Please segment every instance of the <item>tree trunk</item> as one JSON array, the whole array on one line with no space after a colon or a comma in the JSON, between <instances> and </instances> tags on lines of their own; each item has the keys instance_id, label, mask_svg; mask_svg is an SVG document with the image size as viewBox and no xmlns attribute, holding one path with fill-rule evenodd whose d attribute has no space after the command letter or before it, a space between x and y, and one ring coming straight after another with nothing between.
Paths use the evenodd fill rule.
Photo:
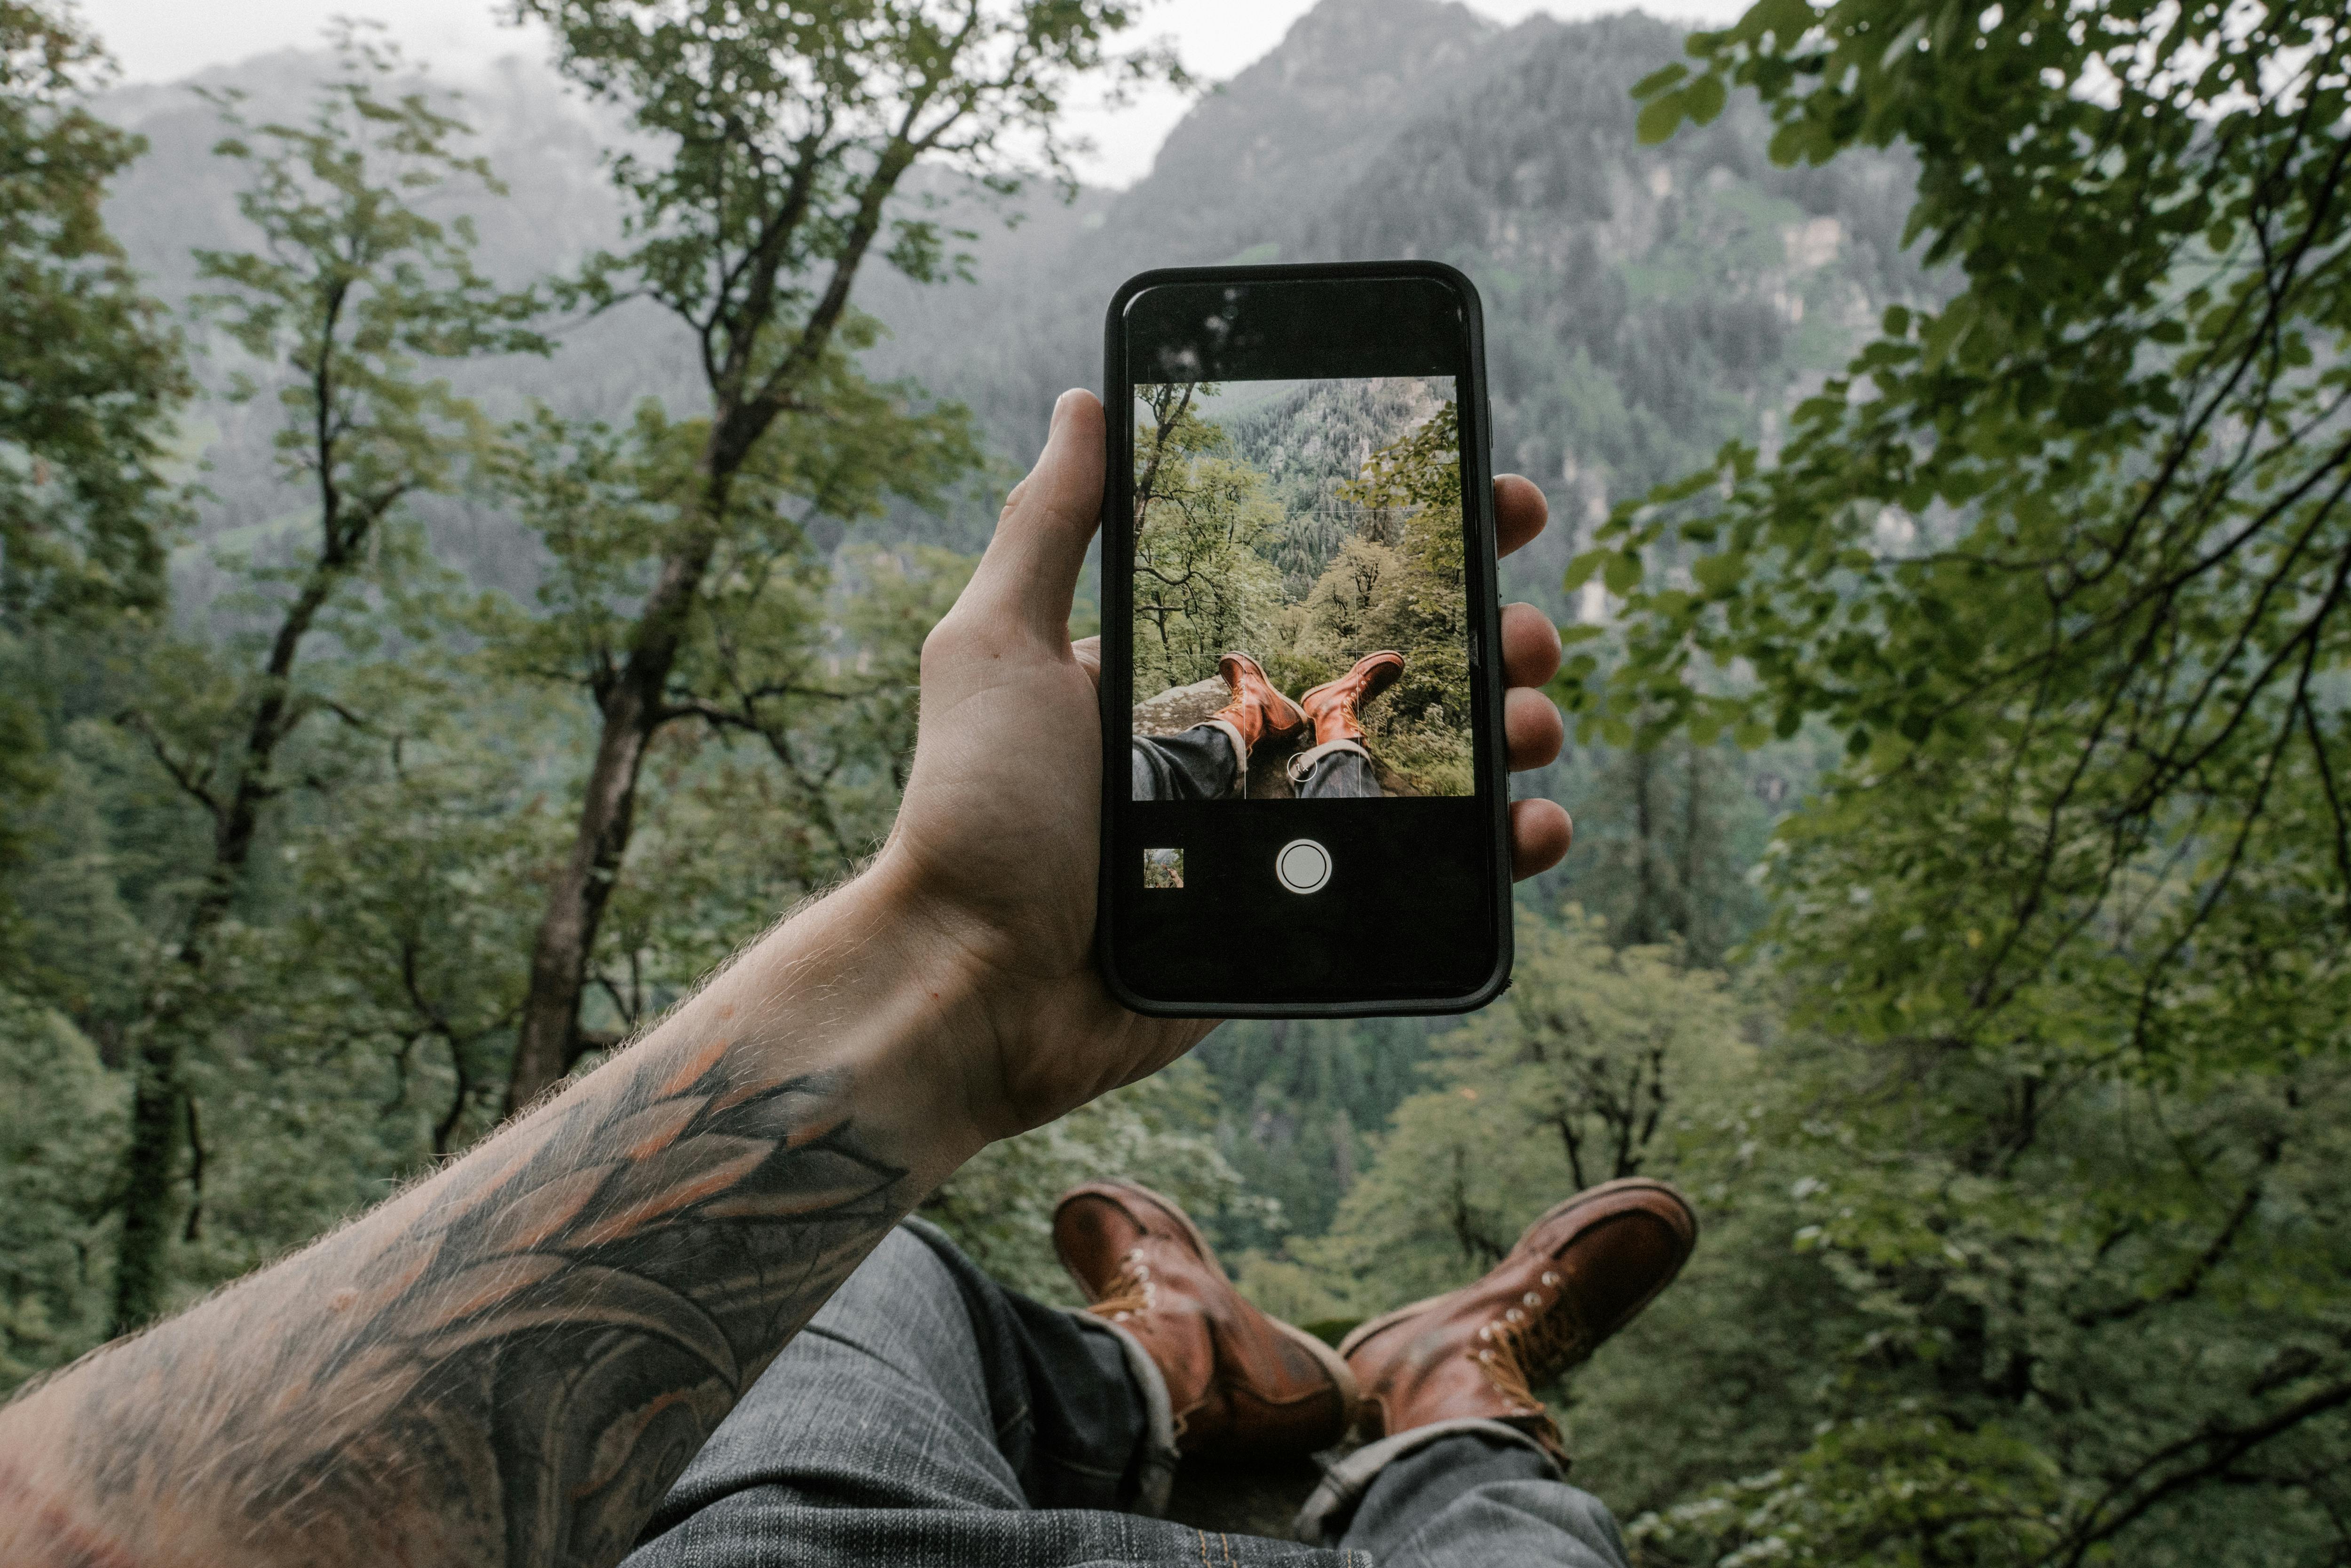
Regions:
<instances>
[{"instance_id":1,"label":"tree trunk","mask_svg":"<svg viewBox=\"0 0 2351 1568\"><path fill-rule=\"evenodd\" d=\"M291 677L302 643L352 558L351 542L342 540L333 494L328 494L325 529L327 547L280 623L262 674L261 695L247 729L232 792L224 800L181 775L182 784L214 814L214 845L207 886L190 911L179 945L133 1030L131 1053L135 1077L121 1193L123 1218L118 1245L111 1333L118 1336L141 1327L161 1311L168 1281L168 1250L173 1229L173 1187L185 1111L179 1071L212 937L230 911L256 838L262 807L271 795L275 753L301 720L290 699Z\"/></svg>"},{"instance_id":2,"label":"tree trunk","mask_svg":"<svg viewBox=\"0 0 2351 1568\"><path fill-rule=\"evenodd\" d=\"M1630 755L1635 826L1635 900L1627 936L1633 946L1656 944L1662 937L1657 912L1658 895L1656 875L1659 854L1654 809L1655 756L1651 750L1636 747Z\"/></svg>"},{"instance_id":3,"label":"tree trunk","mask_svg":"<svg viewBox=\"0 0 2351 1568\"><path fill-rule=\"evenodd\" d=\"M1678 872L1679 929L1689 958L1698 963L1712 963L1714 956L1709 945L1700 940L1708 921L1700 890L1705 869L1702 844L1705 830L1705 752L1693 743L1685 745L1687 773Z\"/></svg>"},{"instance_id":4,"label":"tree trunk","mask_svg":"<svg viewBox=\"0 0 2351 1568\"><path fill-rule=\"evenodd\" d=\"M624 666L600 700L601 728L571 851L553 886L533 947L528 990L521 1016L503 1114L517 1114L559 1082L583 1051L580 1015L589 960L632 835L637 783L651 739L669 717L667 694L701 582L718 541L729 477L747 448L726 418L716 419L705 459L704 525L665 556L654 589L644 604Z\"/></svg>"},{"instance_id":5,"label":"tree trunk","mask_svg":"<svg viewBox=\"0 0 2351 1568\"><path fill-rule=\"evenodd\" d=\"M625 676L602 708L602 727L595 759L584 791L574 844L549 895L548 904L534 942L528 995L522 1011L504 1110L508 1116L525 1108L563 1078L581 1052L579 1016L590 956L632 830L635 790L643 759L660 719ZM632 656L629 674L639 673Z\"/></svg>"},{"instance_id":6,"label":"tree trunk","mask_svg":"<svg viewBox=\"0 0 2351 1568\"><path fill-rule=\"evenodd\" d=\"M119 1238L114 1303L109 1336L118 1336L140 1328L161 1310L167 1280L166 1253L173 1225L173 1185L183 1120L178 1076L180 1037L177 1029L151 1027L138 1042L133 1059L135 1080L122 1192L122 1228Z\"/></svg>"},{"instance_id":7,"label":"tree trunk","mask_svg":"<svg viewBox=\"0 0 2351 1568\"><path fill-rule=\"evenodd\" d=\"M169 1279L168 1252L176 1228L174 1193L187 1110L179 1071L210 938L231 906L234 883L250 853L254 823L250 808L238 833L225 824L216 837L213 883L192 911L177 953L134 1028L131 1054L134 1078L129 1143L125 1152L121 1194L122 1225L118 1240L110 1337L135 1331L161 1312Z\"/></svg>"}]
</instances>

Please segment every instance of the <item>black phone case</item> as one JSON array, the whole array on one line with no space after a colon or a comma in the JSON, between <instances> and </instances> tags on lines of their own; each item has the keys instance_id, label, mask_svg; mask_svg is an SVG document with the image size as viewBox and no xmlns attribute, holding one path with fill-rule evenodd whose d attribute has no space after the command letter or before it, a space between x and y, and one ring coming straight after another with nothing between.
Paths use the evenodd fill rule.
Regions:
<instances>
[{"instance_id":1,"label":"black phone case","mask_svg":"<svg viewBox=\"0 0 2351 1568\"><path fill-rule=\"evenodd\" d=\"M1498 998L1509 986L1514 954L1508 820L1510 777L1504 732L1490 425L1479 294L1467 275L1440 262L1399 261L1160 268L1129 277L1113 296L1105 315L1103 400L1109 459L1102 518L1102 676L1100 685L1103 757L1096 951L1098 967L1113 998L1136 1014L1169 1018L1309 1018L1431 1015L1471 1012ZM1465 400L1473 426L1463 441L1465 558L1474 564L1471 663L1480 673L1483 745L1479 762L1489 858L1497 882L1491 930L1496 960L1487 980L1467 994L1359 1001L1164 1000L1136 992L1119 971L1112 923L1114 902L1112 821L1126 802L1132 672L1131 573L1123 568L1131 550L1134 427L1132 400L1113 395L1124 380L1120 347L1121 321L1134 296L1155 286L1235 281L1383 279L1405 277L1435 279L1463 300L1473 398Z\"/></svg>"}]
</instances>

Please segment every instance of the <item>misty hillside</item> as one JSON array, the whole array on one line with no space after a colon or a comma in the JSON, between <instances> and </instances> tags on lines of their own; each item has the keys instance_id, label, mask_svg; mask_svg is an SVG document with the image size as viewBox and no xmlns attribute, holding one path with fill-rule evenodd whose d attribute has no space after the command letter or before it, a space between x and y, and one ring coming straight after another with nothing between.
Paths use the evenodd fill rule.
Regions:
<instances>
[{"instance_id":1,"label":"misty hillside","mask_svg":"<svg viewBox=\"0 0 2351 1568\"><path fill-rule=\"evenodd\" d=\"M999 444L1025 460L1061 386L1098 381L1102 305L1120 279L1148 266L1407 256L1447 260L1472 275L1486 298L1498 464L1537 478L1569 519L1594 518L1611 500L1687 471L1729 434L1767 430L1803 384L1841 363L1855 334L1890 301L1923 293L1927 282L1897 246L1909 182L1892 159L1850 156L1828 171L1778 171L1764 158L1761 118L1742 102L1709 130L1655 150L1635 145L1630 84L1680 52L1680 30L1635 14L1568 26L1541 18L1506 31L1429 0L1325 0L1269 56L1202 103L1171 138L1149 178L1085 211L1058 252L1036 246L1012 265L985 266L976 289L877 288L868 298L898 332L876 361L981 410ZM1520 593L1553 584L1570 542L1562 529L1514 576Z\"/></svg>"},{"instance_id":2,"label":"misty hillside","mask_svg":"<svg viewBox=\"0 0 2351 1568\"><path fill-rule=\"evenodd\" d=\"M1771 169L1757 116L1736 108L1709 131L1655 150L1635 144L1629 84L1679 51L1678 29L1635 14L1567 26L1542 18L1506 30L1436 0L1323 0L1270 54L1201 100L1170 137L1149 176L1123 193L1085 191L1066 206L1042 187L1014 204L1018 225L975 209L977 282L922 288L876 268L862 283L861 301L892 329L870 366L970 405L1006 459L1027 462L1058 391L1099 381L1101 308L1118 280L1145 267L1225 261L1423 256L1454 262L1477 279L1486 298L1498 463L1543 483L1565 521L1588 522L1612 500L1685 471L1729 434L1769 429L1798 388L1840 361L1859 326L1924 282L1896 248L1907 183L1889 160L1850 157L1828 172ZM511 194L474 200L486 269L511 283L562 269L615 234L618 210L596 165L611 120L538 64L514 57L463 86L461 109ZM191 246L235 245L234 171L209 153L219 134L212 109L185 88L137 88L112 95L108 110L152 144L110 204L110 221L168 298L192 287ZM543 395L570 413L619 417L644 395L690 408L695 383L683 335L648 308L570 326L557 360L470 367L461 381L499 407ZM195 434L211 443L212 529L253 523L273 507L262 412L207 404ZM283 53L206 76L202 85L249 92L248 117L296 114L325 56ZM529 572L497 518L452 506L435 528L459 562L511 586ZM1551 599L1574 530L1560 529L1511 573L1513 591ZM955 520L895 517L886 529L977 549L992 510L976 504Z\"/></svg>"}]
</instances>

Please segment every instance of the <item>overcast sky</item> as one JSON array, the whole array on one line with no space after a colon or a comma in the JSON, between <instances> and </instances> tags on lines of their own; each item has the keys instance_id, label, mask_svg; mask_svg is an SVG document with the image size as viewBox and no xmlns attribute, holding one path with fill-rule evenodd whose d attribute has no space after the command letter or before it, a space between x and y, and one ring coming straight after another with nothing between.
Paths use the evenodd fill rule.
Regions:
<instances>
[{"instance_id":1,"label":"overcast sky","mask_svg":"<svg viewBox=\"0 0 2351 1568\"><path fill-rule=\"evenodd\" d=\"M343 13L382 17L407 49L447 76L462 77L502 53L540 50L537 36L497 25L490 0L78 0L80 8L133 82L164 82L278 48L316 46L327 18ZM1160 0L1145 9L1143 36L1172 35L1192 73L1207 82L1226 78L1272 48L1313 0ZM1185 110L1185 101L1173 93L1158 93L1114 111L1080 109L1072 120L1100 148L1083 172L1090 180L1105 184L1127 184L1146 172L1159 143ZM1628 8L1627 0L1475 0L1471 9L1509 23L1540 11L1571 19ZM1691 21L1721 23L1743 10L1743 0L1651 0L1644 8Z\"/></svg>"}]
</instances>

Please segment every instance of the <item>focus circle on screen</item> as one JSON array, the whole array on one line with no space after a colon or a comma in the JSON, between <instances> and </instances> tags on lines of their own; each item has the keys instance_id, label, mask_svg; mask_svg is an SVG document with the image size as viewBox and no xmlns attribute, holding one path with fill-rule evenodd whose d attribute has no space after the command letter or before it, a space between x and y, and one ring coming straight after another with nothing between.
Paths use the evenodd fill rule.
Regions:
<instances>
[{"instance_id":1,"label":"focus circle on screen","mask_svg":"<svg viewBox=\"0 0 2351 1568\"><path fill-rule=\"evenodd\" d=\"M1311 894L1320 890L1329 880L1332 867L1328 851L1317 841L1301 838L1286 843L1276 855L1277 878L1290 891L1300 894Z\"/></svg>"}]
</instances>

